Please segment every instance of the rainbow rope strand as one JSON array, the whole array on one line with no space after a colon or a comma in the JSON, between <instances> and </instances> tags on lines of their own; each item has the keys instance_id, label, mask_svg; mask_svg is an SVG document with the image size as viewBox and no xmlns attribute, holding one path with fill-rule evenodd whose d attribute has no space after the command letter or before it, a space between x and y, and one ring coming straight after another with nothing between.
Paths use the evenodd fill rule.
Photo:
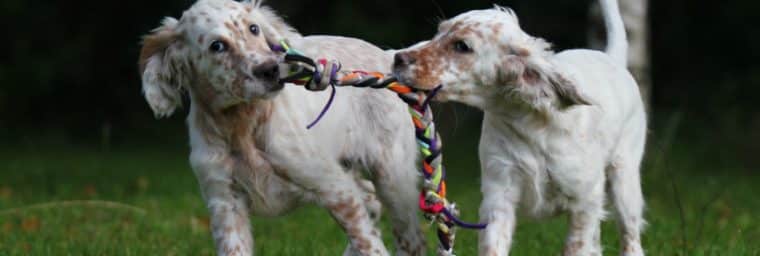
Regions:
<instances>
[{"instance_id":1,"label":"rainbow rope strand","mask_svg":"<svg viewBox=\"0 0 760 256\"><path fill-rule=\"evenodd\" d=\"M419 206L425 217L437 226L437 235L439 239L441 252L452 256L455 236L455 227L460 227L472 229L484 229L486 224L472 224L461 221L457 218L458 214L455 204L446 199L446 192L445 173L442 163L442 143L434 123L432 110L429 105L430 101L442 86L437 87L431 91L421 91L409 86L401 84L394 77L375 72L355 71L340 71L341 65L335 61L329 61L322 59L315 61L292 49L282 40L281 45L271 47L274 51L286 52L285 60L289 64L287 76L280 81L302 85L307 89L317 91L324 90L329 86L333 87L330 99L317 118L307 128L313 127L322 118L329 108L335 94L334 86L343 86L366 87L378 89L388 89L396 93L409 107L409 111L413 121L419 150L422 155L421 172L424 178L424 185L419 197Z\"/></svg>"}]
</instances>

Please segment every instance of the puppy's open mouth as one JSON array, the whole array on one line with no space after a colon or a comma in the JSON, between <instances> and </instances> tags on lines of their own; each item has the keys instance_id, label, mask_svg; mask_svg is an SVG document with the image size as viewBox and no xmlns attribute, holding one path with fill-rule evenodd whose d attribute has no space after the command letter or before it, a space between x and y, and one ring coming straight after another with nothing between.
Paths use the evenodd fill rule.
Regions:
<instances>
[{"instance_id":1,"label":"puppy's open mouth","mask_svg":"<svg viewBox=\"0 0 760 256\"><path fill-rule=\"evenodd\" d=\"M394 72L392 75L396 78L398 82L402 84L413 88L416 90L425 92L429 92L435 90L440 90L439 86L442 86L439 84L431 85L427 85L419 84L417 79L415 79L411 77L404 72Z\"/></svg>"},{"instance_id":2,"label":"puppy's open mouth","mask_svg":"<svg viewBox=\"0 0 760 256\"><path fill-rule=\"evenodd\" d=\"M270 99L279 94L280 91L284 89L285 84L280 82L281 81L266 81L264 87L265 85L266 90L262 98L266 99Z\"/></svg>"},{"instance_id":3,"label":"puppy's open mouth","mask_svg":"<svg viewBox=\"0 0 760 256\"><path fill-rule=\"evenodd\" d=\"M391 74L392 76L396 78L397 81L403 84L412 86L410 84L411 80L406 74L405 70L396 68L393 68Z\"/></svg>"}]
</instances>

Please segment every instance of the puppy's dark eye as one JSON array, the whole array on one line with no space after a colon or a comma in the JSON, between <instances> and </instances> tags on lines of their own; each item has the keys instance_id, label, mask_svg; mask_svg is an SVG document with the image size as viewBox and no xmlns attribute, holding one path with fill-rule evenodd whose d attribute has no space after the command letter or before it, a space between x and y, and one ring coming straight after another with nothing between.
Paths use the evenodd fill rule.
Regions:
<instances>
[{"instance_id":1,"label":"puppy's dark eye","mask_svg":"<svg viewBox=\"0 0 760 256\"><path fill-rule=\"evenodd\" d=\"M212 42L209 48L209 50L215 53L219 53L224 52L228 49L228 45L225 42L216 40Z\"/></svg>"},{"instance_id":2,"label":"puppy's dark eye","mask_svg":"<svg viewBox=\"0 0 760 256\"><path fill-rule=\"evenodd\" d=\"M260 29L258 25L254 24L252 25L250 25L249 28L250 31L253 35L258 36L260 33Z\"/></svg>"},{"instance_id":3,"label":"puppy's dark eye","mask_svg":"<svg viewBox=\"0 0 760 256\"><path fill-rule=\"evenodd\" d=\"M459 52L460 53L469 53L473 51L472 48L465 42L460 40L455 42L453 46L455 51Z\"/></svg>"}]
</instances>

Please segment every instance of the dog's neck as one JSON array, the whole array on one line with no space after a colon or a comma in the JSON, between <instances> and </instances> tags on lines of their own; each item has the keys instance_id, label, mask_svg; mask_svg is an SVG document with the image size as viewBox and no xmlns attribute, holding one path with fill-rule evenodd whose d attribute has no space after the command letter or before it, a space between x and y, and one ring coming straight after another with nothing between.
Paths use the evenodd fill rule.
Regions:
<instances>
[{"instance_id":1,"label":"dog's neck","mask_svg":"<svg viewBox=\"0 0 760 256\"><path fill-rule=\"evenodd\" d=\"M263 136L256 136L265 129L272 112L272 100L258 100L248 103L239 104L217 111L205 102L191 99L191 109L187 120L191 135L191 143L193 147L198 146L217 150L231 172L237 188L251 196L259 196L266 205L266 197L260 193L255 181L265 179L271 175L274 169L261 148L263 144ZM191 98L194 97L191 91Z\"/></svg>"},{"instance_id":2,"label":"dog's neck","mask_svg":"<svg viewBox=\"0 0 760 256\"><path fill-rule=\"evenodd\" d=\"M272 112L272 100L255 100L251 102L239 104L222 109L216 109L204 101L200 100L191 91L191 105L190 117L188 118L189 126L199 130L198 131L207 145L215 145L230 149L233 154L245 154L251 150L255 150L258 140L256 135L267 122Z\"/></svg>"}]
</instances>

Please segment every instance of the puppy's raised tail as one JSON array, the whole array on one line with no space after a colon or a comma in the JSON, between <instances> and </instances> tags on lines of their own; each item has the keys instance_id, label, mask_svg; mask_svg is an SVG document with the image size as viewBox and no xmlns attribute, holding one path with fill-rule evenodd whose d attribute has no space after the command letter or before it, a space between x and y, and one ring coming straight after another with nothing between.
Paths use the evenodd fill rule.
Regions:
<instances>
[{"instance_id":1,"label":"puppy's raised tail","mask_svg":"<svg viewBox=\"0 0 760 256\"><path fill-rule=\"evenodd\" d=\"M619 8L617 0L599 0L600 5L605 24L607 37L607 45L605 52L613 58L616 62L624 67L627 67L627 61L628 43L624 23Z\"/></svg>"}]
</instances>

